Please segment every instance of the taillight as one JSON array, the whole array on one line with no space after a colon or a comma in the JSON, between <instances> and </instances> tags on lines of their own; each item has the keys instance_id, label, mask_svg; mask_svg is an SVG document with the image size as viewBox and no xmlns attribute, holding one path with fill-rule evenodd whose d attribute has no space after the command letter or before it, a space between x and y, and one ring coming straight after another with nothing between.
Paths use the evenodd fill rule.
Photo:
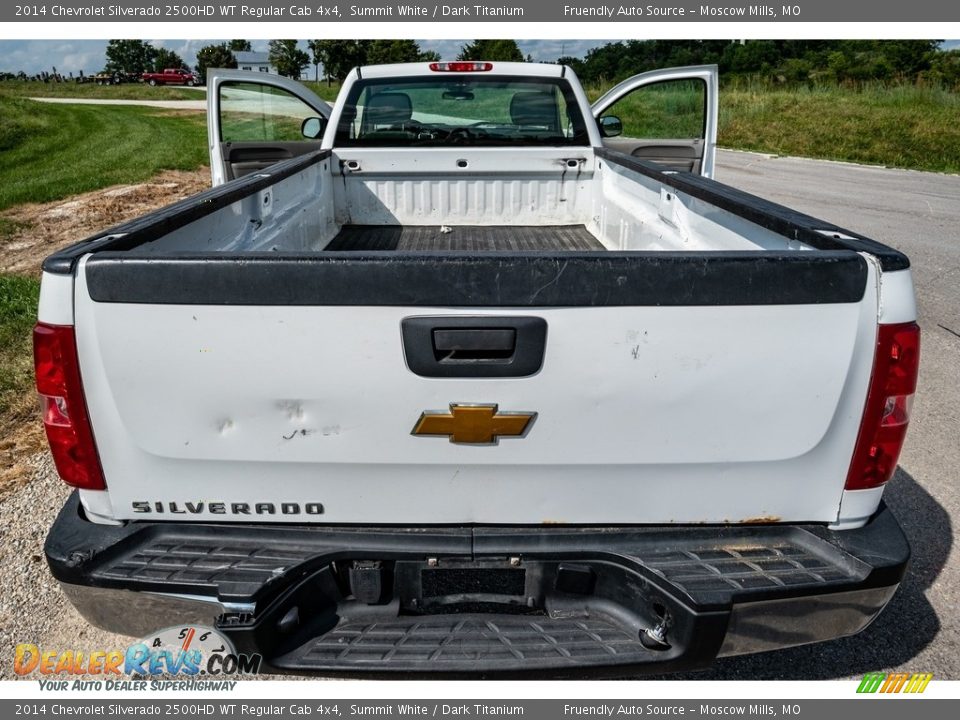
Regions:
<instances>
[{"instance_id":1,"label":"taillight","mask_svg":"<svg viewBox=\"0 0 960 720\"><path fill-rule=\"evenodd\" d=\"M436 62L430 63L429 67L431 71L440 72L476 72L491 71L493 68L493 64L489 62L484 62L459 61L455 62Z\"/></svg>"},{"instance_id":2,"label":"taillight","mask_svg":"<svg viewBox=\"0 0 960 720\"><path fill-rule=\"evenodd\" d=\"M879 326L872 376L858 438L845 486L848 491L872 488L882 485L893 476L906 433L914 394L916 389L919 363L920 330L916 322Z\"/></svg>"},{"instance_id":3,"label":"taillight","mask_svg":"<svg viewBox=\"0 0 960 720\"><path fill-rule=\"evenodd\" d=\"M36 383L40 397L44 426L56 467L62 480L73 487L94 490L105 490L104 479L88 418L79 369L74 327L37 323L34 329L34 352Z\"/></svg>"}]
</instances>

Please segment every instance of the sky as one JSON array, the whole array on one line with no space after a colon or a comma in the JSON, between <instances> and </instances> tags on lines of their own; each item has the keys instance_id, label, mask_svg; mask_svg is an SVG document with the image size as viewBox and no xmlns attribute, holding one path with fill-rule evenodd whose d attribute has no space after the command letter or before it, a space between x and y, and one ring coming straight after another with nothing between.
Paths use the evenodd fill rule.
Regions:
<instances>
[{"instance_id":1,"label":"sky","mask_svg":"<svg viewBox=\"0 0 960 720\"><path fill-rule=\"evenodd\" d=\"M15 72L22 70L30 74L44 70L51 73L54 66L62 75L77 74L82 70L86 74L98 73L105 65L106 40L0 40L0 71ZM525 55L530 54L535 61L553 61L564 55L582 58L591 48L615 41L607 40L552 40L519 40L518 44ZM207 45L222 42L222 40L169 40L148 40L153 45L175 51L192 67L196 64L196 51ZM444 58L454 59L462 46L472 41L451 39L447 40L417 40L423 50L434 49ZM253 49L266 51L268 40L251 40ZM305 47L305 42L301 40L301 46Z\"/></svg>"}]
</instances>

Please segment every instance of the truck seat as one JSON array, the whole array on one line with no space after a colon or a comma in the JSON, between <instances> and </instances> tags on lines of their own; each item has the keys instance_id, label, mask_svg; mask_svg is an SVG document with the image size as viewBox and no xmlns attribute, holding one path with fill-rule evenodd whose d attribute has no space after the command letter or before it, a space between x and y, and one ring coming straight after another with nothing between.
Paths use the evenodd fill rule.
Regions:
<instances>
[{"instance_id":1,"label":"truck seat","mask_svg":"<svg viewBox=\"0 0 960 720\"><path fill-rule=\"evenodd\" d=\"M534 126L543 127L553 132L559 132L559 109L554 92L531 91L529 92L518 92L512 97L510 105L510 113L513 124L523 126Z\"/></svg>"},{"instance_id":2,"label":"truck seat","mask_svg":"<svg viewBox=\"0 0 960 720\"><path fill-rule=\"evenodd\" d=\"M365 109L365 124L372 129L401 125L412 118L412 103L409 95L405 93L393 92L385 92L377 94L370 98Z\"/></svg>"}]
</instances>

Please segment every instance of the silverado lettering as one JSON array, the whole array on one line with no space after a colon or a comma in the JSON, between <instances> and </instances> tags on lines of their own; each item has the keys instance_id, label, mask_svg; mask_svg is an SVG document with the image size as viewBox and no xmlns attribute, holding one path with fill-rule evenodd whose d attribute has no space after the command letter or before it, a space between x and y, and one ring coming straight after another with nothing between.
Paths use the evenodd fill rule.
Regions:
<instances>
[{"instance_id":1,"label":"silverado lettering","mask_svg":"<svg viewBox=\"0 0 960 720\"><path fill-rule=\"evenodd\" d=\"M307 503L287 502L280 503L266 502L253 503L193 502L133 501L131 504L133 512L140 513L202 514L205 512L219 515L228 514L239 515L262 514L276 514L279 508L279 513L285 515L295 515L299 514L316 515L323 514L324 508L322 503L312 502Z\"/></svg>"}]
</instances>

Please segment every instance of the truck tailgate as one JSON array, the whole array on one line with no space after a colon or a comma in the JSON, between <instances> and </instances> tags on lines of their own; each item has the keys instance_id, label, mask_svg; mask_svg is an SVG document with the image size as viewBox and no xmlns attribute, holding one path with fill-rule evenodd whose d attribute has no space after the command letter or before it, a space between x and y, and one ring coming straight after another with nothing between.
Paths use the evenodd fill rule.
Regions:
<instances>
[{"instance_id":1,"label":"truck tailgate","mask_svg":"<svg viewBox=\"0 0 960 720\"><path fill-rule=\"evenodd\" d=\"M98 446L115 518L182 519L184 515L216 521L359 523L630 524L835 521L868 385L877 320L877 272L872 262L847 252L846 266L857 269L853 293L826 292L815 302L798 279L794 297L783 297L783 287L750 288L750 282L769 283L769 265L777 260L756 252L757 272L730 272L728 299L699 292L713 283L709 262L686 267L689 295L644 299L643 281L626 270L609 281L634 288L614 302L579 276L576 261L562 264L553 279L514 306L508 292L493 303L431 305L429 288L408 305L397 301L398 289L369 294L369 303L356 303L358 280L333 299L310 260L275 263L257 276L254 261L241 263L230 282L207 265L153 261L155 284L145 289L143 266L108 254L98 260L95 289L90 256L76 268L75 313L80 364L94 435L111 440ZM410 370L402 328L405 319L453 317L542 318L547 328L541 369L525 377L425 377ZM499 412L536 415L523 435L488 444L462 444L411 433L424 413L448 413L451 405L496 405ZM447 284L493 293L480 279L448 271ZM651 283L668 288L673 265L658 259ZM284 291L267 303L263 280ZM654 262L640 255L630 263Z\"/></svg>"}]
</instances>

